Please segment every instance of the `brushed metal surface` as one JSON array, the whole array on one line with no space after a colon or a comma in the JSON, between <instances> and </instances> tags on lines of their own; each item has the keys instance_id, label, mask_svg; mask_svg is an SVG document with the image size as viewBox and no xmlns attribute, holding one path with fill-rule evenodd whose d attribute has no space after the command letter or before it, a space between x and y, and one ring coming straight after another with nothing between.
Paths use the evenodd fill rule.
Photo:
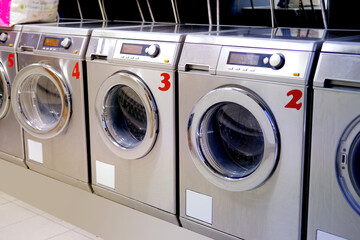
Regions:
<instances>
[{"instance_id":1,"label":"brushed metal surface","mask_svg":"<svg viewBox=\"0 0 360 240\"><path fill-rule=\"evenodd\" d=\"M359 77L360 73L360 67L359 69L360 62L359 55L347 54L325 53L321 53L319 59L316 73L314 79L314 87L326 87L327 82L329 85L346 86L355 87L360 86L360 81Z\"/></svg>"},{"instance_id":2,"label":"brushed metal surface","mask_svg":"<svg viewBox=\"0 0 360 240\"><path fill-rule=\"evenodd\" d=\"M337 150L341 141L341 137L347 128L360 114L358 107L360 100L360 92L357 86L359 62L357 55L321 53L320 60L315 79L313 111L313 116L310 176L309 210L308 221L308 240L316 239L316 231L319 230L348 239L353 240L358 239L360 235L360 217L349 204L342 192L337 179L336 170L336 166ZM334 80L334 82L324 83L328 80Z\"/></svg>"},{"instance_id":3,"label":"brushed metal surface","mask_svg":"<svg viewBox=\"0 0 360 240\"><path fill-rule=\"evenodd\" d=\"M37 24L39 25L34 24L30 24L28 25L23 25L22 31L25 32L31 32L46 33L50 33L62 35L66 35L85 36L90 36L92 31L92 29L91 28L71 27L60 27L52 26L50 23L49 25L45 24Z\"/></svg>"},{"instance_id":4,"label":"brushed metal surface","mask_svg":"<svg viewBox=\"0 0 360 240\"><path fill-rule=\"evenodd\" d=\"M0 119L0 132L2 133L0 136L0 156L1 158L20 165L26 167L25 162L23 139L23 131L16 119L10 105L6 112L6 113L2 119ZM4 68L4 72L7 76L10 84L9 89L9 98L11 93L11 88L14 78L16 74L17 64L17 56L15 53L15 47L8 47L6 51L2 49L0 51L0 62L3 68ZM13 54L13 59L14 63L13 67L9 67L10 64L9 59L10 54ZM5 98L3 101L6 102ZM10 99L7 100L10 101Z\"/></svg>"},{"instance_id":5,"label":"brushed metal surface","mask_svg":"<svg viewBox=\"0 0 360 240\"><path fill-rule=\"evenodd\" d=\"M69 179L67 182L73 181L74 185L78 186L80 180L86 187L84 188L90 191L89 185L87 144L85 111L84 72L82 62L75 59L67 59L45 56L39 56L30 52L31 53L19 53L19 70L33 63L41 63L49 65L61 75L69 88L71 96L71 104L72 109L71 116L67 125L57 136L49 139L39 138L25 131L24 136L26 158L26 162L36 164L36 171L48 175L61 181L62 177ZM28 139L42 144L44 163L40 164L29 159L28 145ZM76 63L78 63L80 76L77 80L72 74L73 70ZM52 176L51 171L57 172Z\"/></svg>"},{"instance_id":6,"label":"brushed metal surface","mask_svg":"<svg viewBox=\"0 0 360 240\"><path fill-rule=\"evenodd\" d=\"M307 51L314 51L318 50L321 46L318 41L309 39L311 40L306 41L299 39L279 39L268 37L270 38L259 38L248 36L236 36L236 32L234 32L234 36L227 35L227 32L223 37L221 33L217 34L213 34L205 37L201 35L189 34L186 38L185 42L190 43L207 44L216 45L239 46L255 47L256 48L260 47L272 49L292 50Z\"/></svg>"},{"instance_id":7,"label":"brushed metal surface","mask_svg":"<svg viewBox=\"0 0 360 240\"><path fill-rule=\"evenodd\" d=\"M228 239L238 238L243 239L299 239L303 237L301 232L302 226L303 182L305 138L307 102L307 87L311 70L313 66L314 51L320 47L318 40L290 40L283 44L284 39L257 38L240 36L234 37L219 33L211 36L187 35L179 65L179 160L180 182L180 220L185 227L213 238ZM264 109L275 121L278 129L279 143L278 162L269 178L260 186L254 189L246 191L229 191L210 180L208 174L202 174L195 165L197 160L191 152L191 147L189 143L189 121L192 117L191 113L202 97L212 91L231 88L240 89L256 96L265 104L269 110ZM235 52L255 54L282 54L285 58L285 66L277 70L265 67L244 65L233 66L228 62L230 52ZM189 190L212 198L212 220L210 224L190 216L186 215L186 194ZM248 111L253 111L252 105L238 98L244 108L249 107ZM216 96L216 102L227 101L229 97L224 92L224 97ZM298 99L291 95L294 91L300 94ZM294 101L292 107L287 106L290 101ZM227 184L231 185L232 181L228 180ZM204 52L206 57L201 57ZM212 56L211 51L215 50Z\"/></svg>"},{"instance_id":8,"label":"brushed metal surface","mask_svg":"<svg viewBox=\"0 0 360 240\"><path fill-rule=\"evenodd\" d=\"M172 214L176 214L176 145L175 104L175 72L171 70L131 67L127 65L108 63L108 61L95 60L87 62L88 84L91 160L93 167L97 160L115 166L115 190L96 183L96 169L92 167L92 182L94 186L95 193L102 195L104 191L96 191L101 188L108 190L105 197L111 194L111 199L118 202L125 204L131 203L131 207L141 211L145 206L147 209L147 213L158 216L160 211ZM104 133L101 126L96 113L96 98L99 88L105 83L107 78L120 71L129 72L143 81L147 86L154 98L158 111L159 131L155 142L152 149L144 156L138 159L130 160L111 150L111 144ZM162 80L163 80L162 73L169 74L171 83L169 91L161 91L158 87L163 87ZM124 201L124 197L128 198L135 201ZM168 220L168 216L161 219Z\"/></svg>"},{"instance_id":9,"label":"brushed metal surface","mask_svg":"<svg viewBox=\"0 0 360 240\"><path fill-rule=\"evenodd\" d=\"M243 78L235 78L215 76L202 72L179 72L179 111L180 193L180 217L229 234L244 239L266 239L270 237L276 239L300 239L302 191L302 178L304 138L304 106L300 110L284 108L289 100L287 93L295 88L306 94L305 87L300 85L296 86L262 82ZM238 192L230 192L219 188L209 182L196 168L189 149L187 137L187 125L192 108L201 97L213 89L229 85L244 88L250 89L262 98L269 106L277 122L281 140L281 146L278 164L272 176L260 187L250 191ZM185 215L185 193L187 189L213 197L213 225L207 224ZM300 101L305 105L305 101L303 97ZM193 229L197 229L194 223Z\"/></svg>"}]
</instances>

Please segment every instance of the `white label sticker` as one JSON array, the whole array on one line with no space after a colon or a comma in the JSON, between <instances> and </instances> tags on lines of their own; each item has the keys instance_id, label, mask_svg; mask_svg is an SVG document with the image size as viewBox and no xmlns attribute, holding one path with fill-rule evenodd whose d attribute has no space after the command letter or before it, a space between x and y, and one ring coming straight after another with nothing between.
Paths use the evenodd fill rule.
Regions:
<instances>
[{"instance_id":1,"label":"white label sticker","mask_svg":"<svg viewBox=\"0 0 360 240\"><path fill-rule=\"evenodd\" d=\"M213 207L212 197L189 190L186 190L186 215L200 220L208 223L212 224L212 205Z\"/></svg>"},{"instance_id":2,"label":"white label sticker","mask_svg":"<svg viewBox=\"0 0 360 240\"><path fill-rule=\"evenodd\" d=\"M28 139L28 154L29 160L32 160L42 164L43 162L43 157L42 144L38 142Z\"/></svg>"},{"instance_id":3,"label":"white label sticker","mask_svg":"<svg viewBox=\"0 0 360 240\"><path fill-rule=\"evenodd\" d=\"M115 166L113 165L98 161L96 161L96 182L99 184L115 189Z\"/></svg>"},{"instance_id":4,"label":"white label sticker","mask_svg":"<svg viewBox=\"0 0 360 240\"><path fill-rule=\"evenodd\" d=\"M319 230L317 230L317 238L315 239L320 240L347 240L347 239L333 235Z\"/></svg>"}]
</instances>

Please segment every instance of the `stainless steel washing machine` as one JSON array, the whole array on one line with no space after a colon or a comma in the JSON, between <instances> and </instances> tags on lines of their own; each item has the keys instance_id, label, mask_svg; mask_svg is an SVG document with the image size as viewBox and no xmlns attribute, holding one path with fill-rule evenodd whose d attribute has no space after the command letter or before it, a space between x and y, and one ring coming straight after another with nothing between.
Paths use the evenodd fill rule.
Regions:
<instances>
[{"instance_id":1,"label":"stainless steel washing machine","mask_svg":"<svg viewBox=\"0 0 360 240\"><path fill-rule=\"evenodd\" d=\"M313 60L322 38L323 31L309 30L302 34L292 36L292 29L272 29L269 33L262 35L252 31L248 34L232 32L208 36L188 35L185 42L179 63L179 139L180 193L180 221L184 227L216 239L300 239L302 224L302 202L305 136L308 82L313 66Z\"/></svg>"},{"instance_id":2,"label":"stainless steel washing machine","mask_svg":"<svg viewBox=\"0 0 360 240\"><path fill-rule=\"evenodd\" d=\"M81 29L63 28L37 25L28 25L23 28L17 47L19 71L16 75L11 92L12 94L11 105L17 120L24 129L25 155L26 163L30 169L89 191L89 186L86 126L85 92L83 62L89 37L91 32L89 29Z\"/></svg>"},{"instance_id":3,"label":"stainless steel washing machine","mask_svg":"<svg viewBox=\"0 0 360 240\"><path fill-rule=\"evenodd\" d=\"M17 69L17 57L15 49L21 30L21 26L16 26L12 28L0 28L0 81L1 79L0 88L0 133L1 131L0 140L0 158L17 164L26 167L24 160L24 154L23 133L22 129L16 120L12 110L10 102L11 96L11 89Z\"/></svg>"},{"instance_id":4,"label":"stainless steel washing machine","mask_svg":"<svg viewBox=\"0 0 360 240\"><path fill-rule=\"evenodd\" d=\"M91 32L95 28L100 28L113 26L122 27L142 26L136 22L79 22L75 23L30 25L24 26L17 46L19 71L15 78L12 89L12 108L18 121L25 131L24 135L26 163L30 169L86 190L91 190L89 183L88 145L87 130L87 111L86 106L87 102L85 60L85 56Z\"/></svg>"},{"instance_id":5,"label":"stainless steel washing machine","mask_svg":"<svg viewBox=\"0 0 360 240\"><path fill-rule=\"evenodd\" d=\"M127 30L94 30L89 45L87 57L89 104L90 137L92 173L92 187L97 194L130 207L173 223L178 223L176 216L177 151L176 104L176 68L185 32L198 31L207 32L217 28L205 25L174 25L170 26L156 26L148 28ZM223 27L228 30L232 27Z\"/></svg>"},{"instance_id":6,"label":"stainless steel washing machine","mask_svg":"<svg viewBox=\"0 0 360 240\"><path fill-rule=\"evenodd\" d=\"M340 32L330 31L329 35L334 36L323 44L314 80L314 93L311 154L309 208L308 219L308 239L322 240L326 239L341 240L345 239L354 240L360 238L360 115L358 107L360 100L360 32ZM347 37L339 37L343 34Z\"/></svg>"}]
</instances>

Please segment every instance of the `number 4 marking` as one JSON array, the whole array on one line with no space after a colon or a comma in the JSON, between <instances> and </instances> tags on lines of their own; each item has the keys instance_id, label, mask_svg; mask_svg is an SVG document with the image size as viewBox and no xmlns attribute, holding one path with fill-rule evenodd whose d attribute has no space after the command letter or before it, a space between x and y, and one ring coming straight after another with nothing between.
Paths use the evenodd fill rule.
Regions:
<instances>
[{"instance_id":1,"label":"number 4 marking","mask_svg":"<svg viewBox=\"0 0 360 240\"><path fill-rule=\"evenodd\" d=\"M72 72L72 76L76 78L77 79L81 78L80 77L79 64L78 62L77 62L74 67L73 71Z\"/></svg>"},{"instance_id":2,"label":"number 4 marking","mask_svg":"<svg viewBox=\"0 0 360 240\"><path fill-rule=\"evenodd\" d=\"M287 108L293 108L299 110L301 109L302 105L301 101L300 103L297 102L301 99L302 95L302 91L298 90L299 89L295 89L290 91L287 93L287 96L292 96L292 98L289 103L284 107Z\"/></svg>"}]
</instances>

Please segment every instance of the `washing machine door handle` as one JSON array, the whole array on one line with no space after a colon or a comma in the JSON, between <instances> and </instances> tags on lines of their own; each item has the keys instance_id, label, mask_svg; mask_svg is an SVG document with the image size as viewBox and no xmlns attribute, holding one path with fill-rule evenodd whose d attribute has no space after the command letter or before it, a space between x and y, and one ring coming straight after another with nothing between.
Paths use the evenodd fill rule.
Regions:
<instances>
[{"instance_id":1,"label":"washing machine door handle","mask_svg":"<svg viewBox=\"0 0 360 240\"><path fill-rule=\"evenodd\" d=\"M137 159L143 157L149 153L154 145L157 137L159 121L158 112L154 97L145 82L138 76L132 73L123 71L115 73L105 80L101 86L96 96L95 109L98 120L98 125L101 129L100 131L104 141L109 143L108 146L115 154L125 159Z\"/></svg>"},{"instance_id":2,"label":"washing machine door handle","mask_svg":"<svg viewBox=\"0 0 360 240\"><path fill-rule=\"evenodd\" d=\"M6 115L10 107L10 82L7 74L2 64L0 62L0 80L1 88L0 95L1 93L0 100L0 119L3 119Z\"/></svg>"},{"instance_id":3,"label":"washing machine door handle","mask_svg":"<svg viewBox=\"0 0 360 240\"><path fill-rule=\"evenodd\" d=\"M41 138L52 138L64 131L70 120L71 112L71 94L68 85L61 74L51 66L43 63L35 63L25 67L19 71L14 80L11 92L13 99L11 103L16 118L21 125L26 131L35 136Z\"/></svg>"}]
</instances>

